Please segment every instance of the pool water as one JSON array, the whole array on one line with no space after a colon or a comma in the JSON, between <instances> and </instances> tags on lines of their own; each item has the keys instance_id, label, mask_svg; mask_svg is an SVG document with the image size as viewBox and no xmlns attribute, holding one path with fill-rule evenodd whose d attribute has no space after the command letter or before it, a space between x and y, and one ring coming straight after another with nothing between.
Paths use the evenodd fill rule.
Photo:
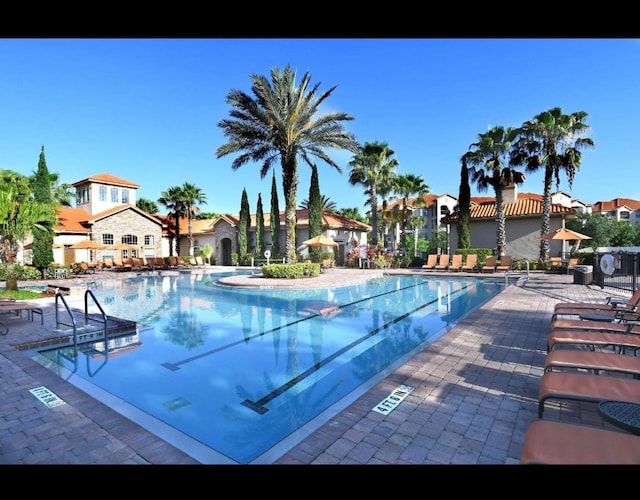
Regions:
<instances>
[{"instance_id":1,"label":"pool water","mask_svg":"<svg viewBox=\"0 0 640 500\"><path fill-rule=\"evenodd\" d=\"M289 439L302 439L304 430L315 418L357 394L367 382L377 380L446 333L459 319L504 289L504 281L463 277L440 278L417 275L387 276L357 285L327 289L290 290L228 287L216 283L221 274L183 273L169 276L153 275L119 280L96 281L90 288L107 314L140 322L137 330L109 340L107 347L100 341L34 353L33 358L92 395L109 400L108 405L132 409L120 412L139 422L155 421L167 429L168 440L178 447L213 451L190 453L203 463L260 463Z\"/></svg>"}]
</instances>

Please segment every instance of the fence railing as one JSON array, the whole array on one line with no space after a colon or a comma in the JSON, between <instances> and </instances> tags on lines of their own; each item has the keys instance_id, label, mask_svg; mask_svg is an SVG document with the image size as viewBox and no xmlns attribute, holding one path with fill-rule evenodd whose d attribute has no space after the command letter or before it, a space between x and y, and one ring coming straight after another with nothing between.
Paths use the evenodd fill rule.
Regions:
<instances>
[{"instance_id":1,"label":"fence railing","mask_svg":"<svg viewBox=\"0 0 640 500\"><path fill-rule=\"evenodd\" d=\"M593 272L593 281L600 286L616 288L633 292L638 288L639 282L640 253L636 252L605 252L603 253L597 252L594 255ZM600 265L603 255L612 255L614 260L614 271L611 275L603 272Z\"/></svg>"}]
</instances>

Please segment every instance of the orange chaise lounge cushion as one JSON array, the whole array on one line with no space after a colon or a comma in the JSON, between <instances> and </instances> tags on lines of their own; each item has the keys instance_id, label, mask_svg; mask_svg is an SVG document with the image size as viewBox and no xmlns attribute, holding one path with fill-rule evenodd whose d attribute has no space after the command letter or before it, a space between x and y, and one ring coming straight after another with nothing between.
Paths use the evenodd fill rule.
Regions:
<instances>
[{"instance_id":1,"label":"orange chaise lounge cushion","mask_svg":"<svg viewBox=\"0 0 640 500\"><path fill-rule=\"evenodd\" d=\"M575 424L538 420L530 424L527 429L520 461L521 464L636 464L640 464L640 437L627 433Z\"/></svg>"}]
</instances>

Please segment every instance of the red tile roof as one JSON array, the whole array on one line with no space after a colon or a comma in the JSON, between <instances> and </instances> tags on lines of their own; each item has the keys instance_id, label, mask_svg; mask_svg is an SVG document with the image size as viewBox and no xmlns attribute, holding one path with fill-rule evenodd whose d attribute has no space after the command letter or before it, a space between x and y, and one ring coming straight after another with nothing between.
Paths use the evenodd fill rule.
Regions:
<instances>
[{"instance_id":1,"label":"red tile roof","mask_svg":"<svg viewBox=\"0 0 640 500\"><path fill-rule=\"evenodd\" d=\"M102 173L88 177L79 181L72 183L74 187L85 184L94 182L99 183L132 188L136 189L141 187L140 185L120 178L106 173Z\"/></svg>"},{"instance_id":2,"label":"red tile roof","mask_svg":"<svg viewBox=\"0 0 640 500\"><path fill-rule=\"evenodd\" d=\"M530 198L519 198L515 203L505 203L504 208L505 217L515 217L540 216L542 213L543 204L541 199L539 200L534 197ZM470 206L471 219L495 219L497 213L495 201L492 201ZM551 204L551 214L574 214L576 209L558 204ZM458 221L458 212L454 212L447 220L454 221Z\"/></svg>"},{"instance_id":3,"label":"red tile roof","mask_svg":"<svg viewBox=\"0 0 640 500\"><path fill-rule=\"evenodd\" d=\"M622 207L626 207L632 210L640 210L640 201L632 199L626 198L616 198L609 201L598 201L592 205L592 212L608 212Z\"/></svg>"}]
</instances>

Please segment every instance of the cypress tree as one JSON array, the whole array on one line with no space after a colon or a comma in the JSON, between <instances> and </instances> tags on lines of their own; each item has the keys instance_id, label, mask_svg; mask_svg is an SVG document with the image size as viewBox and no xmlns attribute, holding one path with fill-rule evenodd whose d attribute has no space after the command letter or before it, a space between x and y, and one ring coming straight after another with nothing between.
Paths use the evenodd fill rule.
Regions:
<instances>
[{"instance_id":1,"label":"cypress tree","mask_svg":"<svg viewBox=\"0 0 640 500\"><path fill-rule=\"evenodd\" d=\"M322 198L320 192L317 167L314 163L312 167L312 172L310 184L308 208L309 226L309 238L320 235L322 232ZM320 247L311 247L309 250L310 259L314 262L321 262L323 249Z\"/></svg>"},{"instance_id":2,"label":"cypress tree","mask_svg":"<svg viewBox=\"0 0 640 500\"><path fill-rule=\"evenodd\" d=\"M274 259L280 256L280 215L277 190L275 175L275 170L272 177L271 200L270 225L272 247L271 254Z\"/></svg>"},{"instance_id":3,"label":"cypress tree","mask_svg":"<svg viewBox=\"0 0 640 500\"><path fill-rule=\"evenodd\" d=\"M46 223L47 231L38 231L33 233L32 253L33 257L33 264L41 273L43 279L46 278L46 270L54 260L53 255L53 243L54 235L52 223ZM34 200L50 207L55 219L55 208L53 204L50 175L46 163L44 151L43 145L39 156L38 167L33 180L33 190Z\"/></svg>"},{"instance_id":4,"label":"cypress tree","mask_svg":"<svg viewBox=\"0 0 640 500\"><path fill-rule=\"evenodd\" d=\"M241 263L243 261L243 257L248 253L248 237L250 222L250 218L249 205L247 193L245 188L242 193L241 201L241 205L239 217L239 225L237 237L238 239L238 249L240 261Z\"/></svg>"},{"instance_id":5,"label":"cypress tree","mask_svg":"<svg viewBox=\"0 0 640 500\"><path fill-rule=\"evenodd\" d=\"M459 218L457 226L458 244L458 249L468 249L471 247L470 234L470 194L469 173L466 161L466 156L463 156L461 160L462 161L461 174L461 178L459 190L459 199L458 208Z\"/></svg>"},{"instance_id":6,"label":"cypress tree","mask_svg":"<svg viewBox=\"0 0 640 500\"><path fill-rule=\"evenodd\" d=\"M263 207L261 197L261 193L259 193L258 197L256 213L256 226L255 230L256 240L256 252L260 258L264 255L264 220Z\"/></svg>"}]
</instances>

